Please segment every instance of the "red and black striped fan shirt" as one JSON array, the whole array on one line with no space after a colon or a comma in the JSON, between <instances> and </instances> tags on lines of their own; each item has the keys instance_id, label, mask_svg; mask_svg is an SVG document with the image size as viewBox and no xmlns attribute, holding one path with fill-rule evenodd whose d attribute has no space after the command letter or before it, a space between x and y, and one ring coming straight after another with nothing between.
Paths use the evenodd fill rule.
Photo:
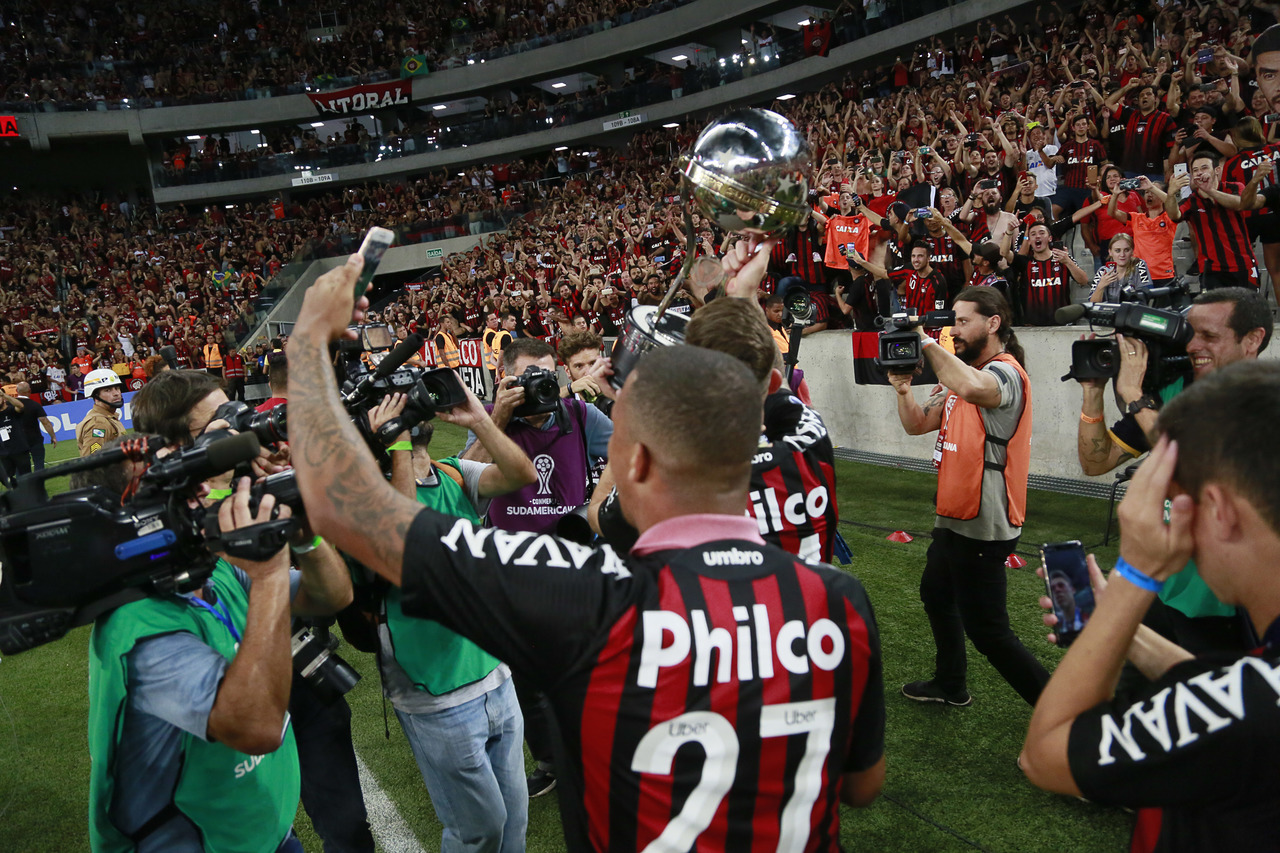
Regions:
<instances>
[{"instance_id":1,"label":"red and black striped fan shirt","mask_svg":"<svg viewBox=\"0 0 1280 853\"><path fill-rule=\"evenodd\" d=\"M1256 263L1246 222L1241 212L1223 207L1212 200L1195 194L1180 204L1181 217L1187 221L1197 248L1197 254L1201 270L1208 272L1239 272L1252 269ZM1223 182L1219 188L1222 193L1237 195L1243 193L1243 185Z\"/></svg>"},{"instance_id":2,"label":"red and black striped fan shirt","mask_svg":"<svg viewBox=\"0 0 1280 853\"><path fill-rule=\"evenodd\" d=\"M1124 146L1121 168L1126 172L1163 173L1165 160L1170 148L1172 135L1176 128L1174 120L1167 112L1158 109L1146 115L1135 107L1119 106L1114 114L1124 123Z\"/></svg>"},{"instance_id":3,"label":"red and black striped fan shirt","mask_svg":"<svg viewBox=\"0 0 1280 853\"><path fill-rule=\"evenodd\" d=\"M1060 308L1070 304L1070 274L1065 264L1051 258L1043 262L1024 255L1016 255L1014 261L1014 268L1019 274L1017 290L1020 295L1021 321L1022 325L1055 325L1054 313Z\"/></svg>"},{"instance_id":4,"label":"red and black striped fan shirt","mask_svg":"<svg viewBox=\"0 0 1280 853\"><path fill-rule=\"evenodd\" d=\"M1084 142L1078 142L1073 139L1062 144L1058 153L1066 159L1061 167L1061 186L1077 189L1086 189L1088 169L1089 165L1098 166L1106 160L1106 151L1098 140L1088 137Z\"/></svg>"},{"instance_id":5,"label":"red and black striped fan shirt","mask_svg":"<svg viewBox=\"0 0 1280 853\"><path fill-rule=\"evenodd\" d=\"M662 849L839 851L839 776L872 767L883 755L884 705L878 633L864 590L854 577L825 565L806 563L758 539L752 518L704 515L667 520L647 530L625 561L609 549L594 550L543 535L485 529L423 509L412 525L405 543L403 608L407 614L434 619L473 640L547 692L560 735L557 763L566 845L570 851L639 851L662 838Z\"/></svg>"}]
</instances>

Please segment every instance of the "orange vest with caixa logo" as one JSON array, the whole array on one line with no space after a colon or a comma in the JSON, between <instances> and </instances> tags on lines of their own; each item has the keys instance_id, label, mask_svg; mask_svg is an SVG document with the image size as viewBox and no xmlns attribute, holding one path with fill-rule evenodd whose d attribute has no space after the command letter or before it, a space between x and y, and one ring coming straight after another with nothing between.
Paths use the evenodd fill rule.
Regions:
<instances>
[{"instance_id":1,"label":"orange vest with caixa logo","mask_svg":"<svg viewBox=\"0 0 1280 853\"><path fill-rule=\"evenodd\" d=\"M987 434L980 407L960 398L953 391L948 395L934 456L938 470L937 515L966 521L977 518L981 512L982 484L985 469L1000 471L1004 479L1009 523L1020 528L1024 522L1029 468L1032 413L1029 379L1021 365L1009 353L1000 353L990 360L1010 364L1019 374L1023 392L1023 409L1013 436L1006 440ZM1003 446L1006 452L1004 465L986 461L986 444Z\"/></svg>"}]
</instances>

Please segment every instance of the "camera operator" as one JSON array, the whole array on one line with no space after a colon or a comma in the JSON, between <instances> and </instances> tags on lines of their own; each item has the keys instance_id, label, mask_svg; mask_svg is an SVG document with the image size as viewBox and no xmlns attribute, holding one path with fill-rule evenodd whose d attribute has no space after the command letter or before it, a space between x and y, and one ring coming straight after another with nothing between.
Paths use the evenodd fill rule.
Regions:
<instances>
[{"instance_id":1,"label":"camera operator","mask_svg":"<svg viewBox=\"0 0 1280 853\"><path fill-rule=\"evenodd\" d=\"M94 850L185 851L224 849L302 851L291 827L299 796L299 774L294 729L289 714L291 655L289 612L326 615L346 605L351 597L349 578L336 556L291 573L285 548L265 562L238 559L236 567L221 559L203 588L186 595L154 595L115 609L95 622L90 641L90 835ZM219 510L219 528L230 531L289 515L289 507L276 508L272 495L264 495L256 513L250 511L249 478L243 478ZM133 479L128 464L114 467L118 492Z\"/></svg>"},{"instance_id":2,"label":"camera operator","mask_svg":"<svg viewBox=\"0 0 1280 853\"><path fill-rule=\"evenodd\" d=\"M99 450L108 442L124 434L125 430L120 420L119 411L123 406L123 386L118 375L108 367L91 371L85 376L83 390L85 394L94 400L93 406L76 428L79 455L83 457Z\"/></svg>"},{"instance_id":3,"label":"camera operator","mask_svg":"<svg viewBox=\"0 0 1280 853\"><path fill-rule=\"evenodd\" d=\"M362 797L350 733L350 709L344 697L322 697L300 674L287 670L282 676L293 683L286 691L292 729L297 739L303 805L328 849L347 851L373 851L373 844ZM202 371L168 370L148 382L133 399L135 424L138 432L159 434L170 444L185 445L209 428L224 424L213 418L219 406L229 401L218 379ZM350 576L345 563L330 544L301 532L290 548L293 561L306 577L321 578L326 585L346 587L345 598L333 608L309 615L326 615L344 607L351 601ZM284 454L271 455L265 447L254 468L263 474L284 470L278 465ZM272 380L285 370L283 351L272 358ZM224 492L225 478L209 481L214 498Z\"/></svg>"},{"instance_id":4,"label":"camera operator","mask_svg":"<svg viewBox=\"0 0 1280 853\"><path fill-rule=\"evenodd\" d=\"M1013 331L1009 305L993 287L968 287L956 297L953 356L920 330L924 356L942 386L921 408L911 392L912 373L888 373L897 394L897 412L907 434L918 435L939 431L933 462L938 468L937 517L919 592L933 631L936 649L934 678L903 685L902 694L915 701L964 706L972 701L966 686L965 634L1023 699L1033 705L1049 674L1011 630L1006 607L1005 560L1016 549L1025 515L1031 427L1031 387L1021 362L1022 350Z\"/></svg>"},{"instance_id":5,"label":"camera operator","mask_svg":"<svg viewBox=\"0 0 1280 853\"><path fill-rule=\"evenodd\" d=\"M759 383L744 365L724 354L684 345L648 352L631 373L615 407L616 430L611 441L622 502L642 536L625 559L608 548L589 550L546 535L492 533L423 508L391 490L341 412L326 356L329 342L342 335L353 316L352 287L363 263L358 254L311 286L290 342L296 405L291 422L304 500L323 531L388 580L402 586L405 613L439 620L530 677L554 701L566 847L570 850L640 850L652 843L682 849L700 842L713 849L773 848L786 841L824 851L839 849L838 800L857 806L872 803L883 781L883 705L878 634L865 594L852 575L802 562L760 540L756 523L742 514L762 413ZM761 648L783 648L789 667L774 666L774 655L722 652L735 636L751 640L734 620L736 611L752 616ZM699 773L674 772L670 756L690 741L713 757ZM704 822L689 826L676 813L694 792L712 792ZM792 792L812 782L803 805L787 808ZM714 804L743 801L749 821ZM715 666L703 632L714 627L711 637L722 651ZM777 741L776 763L763 763ZM810 638L791 646L777 638ZM795 699L766 706L770 696Z\"/></svg>"},{"instance_id":6,"label":"camera operator","mask_svg":"<svg viewBox=\"0 0 1280 853\"><path fill-rule=\"evenodd\" d=\"M1086 798L1099 804L1144 807L1135 828L1132 850L1275 850L1280 829L1276 805L1280 800L1280 743L1274 736L1280 721L1280 575L1280 470L1272 443L1262 440L1280 419L1280 364L1251 362L1234 364L1199 381L1160 413L1156 446L1136 474L1120 507L1120 560L1107 581L1089 558L1097 609L1054 672L1033 713L1020 762L1029 780L1047 790ZM1215 595L1246 610L1254 636L1253 650L1199 657L1153 634L1140 624L1160 589L1172 583L1193 557ZM1117 680L1126 656L1151 680L1135 696L1115 696Z\"/></svg>"},{"instance_id":7,"label":"camera operator","mask_svg":"<svg viewBox=\"0 0 1280 853\"><path fill-rule=\"evenodd\" d=\"M529 807L523 756L524 724L508 666L434 620L408 618L402 611L400 589L382 581L377 614L380 670L384 693L392 702L442 826L441 851L472 850L523 852ZM390 446L392 486L400 493L439 512L479 524L491 497L510 492L537 479L531 459L494 425L478 399L468 389L466 406L436 412L438 419L474 430L496 464L483 464L455 458L433 461L428 448L434 429L428 421L395 437ZM405 396L392 393L368 414L373 432L404 410Z\"/></svg>"},{"instance_id":8,"label":"camera operator","mask_svg":"<svg viewBox=\"0 0 1280 853\"><path fill-rule=\"evenodd\" d=\"M550 345L536 338L521 338L513 340L503 351L504 378L500 382L491 411L493 423L533 460L538 481L492 499L486 518L492 526L505 531L554 532L563 517L588 503L591 473L601 459L606 459L614 425L598 408L578 400L564 400L559 410L520 418L512 414L525 400L525 389L518 383L530 368L541 369L555 378L556 354ZM547 702L518 675L516 685L525 719L525 732L531 753L539 765L528 781L530 797L542 796L555 788L556 776L553 765L554 735ZM491 455L471 431L460 459L478 462L493 462Z\"/></svg>"},{"instance_id":9,"label":"camera operator","mask_svg":"<svg viewBox=\"0 0 1280 853\"><path fill-rule=\"evenodd\" d=\"M1023 325L1053 325L1056 310L1071 303L1071 280L1082 286L1089 282L1089 277L1078 265L1060 242L1054 243L1048 223L1038 222L1028 228L1028 237L1014 258L1012 266L1016 272L1015 289L1019 297L1020 318Z\"/></svg>"},{"instance_id":10,"label":"camera operator","mask_svg":"<svg viewBox=\"0 0 1280 853\"><path fill-rule=\"evenodd\" d=\"M1083 396L1078 433L1078 457L1084 474L1102 475L1151 449L1159 409L1182 392L1186 384L1182 376L1151 394L1146 391L1147 346L1138 338L1116 335L1121 364L1114 386L1123 417L1108 429L1104 421L1104 380L1081 380ZM1274 324L1269 308L1257 292L1243 288L1222 288L1197 295L1186 316L1194 334L1186 349L1193 368L1192 379L1197 381L1228 365L1257 358L1270 342ZM1151 613L1153 626L1193 652L1242 647L1236 609L1217 600L1204 584L1194 566L1189 566L1167 585Z\"/></svg>"},{"instance_id":11,"label":"camera operator","mask_svg":"<svg viewBox=\"0 0 1280 853\"><path fill-rule=\"evenodd\" d=\"M563 410L521 417L512 414L525 400L524 388L518 382L529 368L539 368L555 377L556 353L546 342L532 338L520 338L512 341L503 351L504 376L491 409L494 423L520 446L534 461L539 473L538 481L510 494L494 499L490 504L488 519L493 526L505 530L553 531L561 517L586 503L588 476L593 460L607 458L609 441L613 430L612 423L600 410L579 400L565 400ZM486 449L477 443L475 433L470 433L460 459L482 462L493 461Z\"/></svg>"},{"instance_id":12,"label":"camera operator","mask_svg":"<svg viewBox=\"0 0 1280 853\"><path fill-rule=\"evenodd\" d=\"M566 334L558 343L559 359L564 363L570 384L561 388L561 396L574 398L595 406L606 416L610 415L616 395L605 374L609 367L609 361L602 354L603 339L595 332L578 330Z\"/></svg>"}]
</instances>

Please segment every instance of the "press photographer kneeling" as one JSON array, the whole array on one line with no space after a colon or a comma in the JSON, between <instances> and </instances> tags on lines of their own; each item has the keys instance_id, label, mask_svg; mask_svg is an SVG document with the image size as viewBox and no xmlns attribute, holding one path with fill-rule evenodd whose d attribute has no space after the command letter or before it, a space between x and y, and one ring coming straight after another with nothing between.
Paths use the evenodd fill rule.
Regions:
<instances>
[{"instance_id":1,"label":"press photographer kneeling","mask_svg":"<svg viewBox=\"0 0 1280 853\"><path fill-rule=\"evenodd\" d=\"M1078 433L1078 456L1084 474L1102 475L1151 449L1159 410L1190 383L1234 362L1256 359L1269 343L1274 323L1267 304L1256 291L1233 286L1200 293L1186 313L1190 337L1184 348L1189 361L1181 369L1172 361L1181 355L1145 330L1130 328L1143 336L1116 334L1114 354L1107 370L1099 370L1086 377L1076 376L1082 387L1083 397ZM1149 612L1146 623L1193 653L1243 649L1248 641L1236 608L1221 602L1206 588L1193 563L1170 580ZM1108 428L1104 419L1104 393L1108 380L1099 375L1112 370L1116 401L1123 416ZM1145 336L1162 351L1159 359L1153 358ZM1077 342L1097 346L1101 341Z\"/></svg>"}]
</instances>

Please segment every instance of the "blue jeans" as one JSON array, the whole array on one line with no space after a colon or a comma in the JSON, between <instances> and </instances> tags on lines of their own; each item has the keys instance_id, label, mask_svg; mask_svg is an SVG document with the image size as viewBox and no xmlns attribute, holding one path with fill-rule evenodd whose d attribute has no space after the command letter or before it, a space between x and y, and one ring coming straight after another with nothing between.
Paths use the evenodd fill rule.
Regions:
<instances>
[{"instance_id":1,"label":"blue jeans","mask_svg":"<svg viewBox=\"0 0 1280 853\"><path fill-rule=\"evenodd\" d=\"M436 812L443 826L441 853L460 851L485 851L519 853L524 850L528 813L528 791L524 768L523 721L511 679L486 694L454 708L430 714L409 714L396 712L411 747Z\"/></svg>"}]
</instances>

